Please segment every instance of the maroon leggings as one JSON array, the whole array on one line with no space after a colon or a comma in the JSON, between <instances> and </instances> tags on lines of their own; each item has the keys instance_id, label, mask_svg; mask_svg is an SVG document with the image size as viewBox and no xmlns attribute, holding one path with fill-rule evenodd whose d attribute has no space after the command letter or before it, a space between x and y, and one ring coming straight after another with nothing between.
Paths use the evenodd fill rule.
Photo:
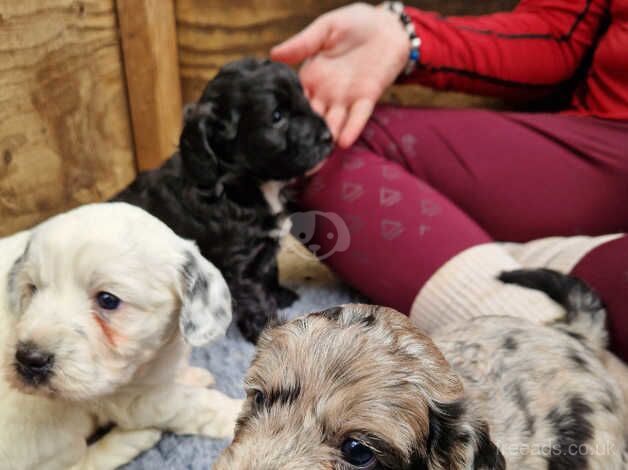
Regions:
<instances>
[{"instance_id":1,"label":"maroon leggings","mask_svg":"<svg viewBox=\"0 0 628 470\"><path fill-rule=\"evenodd\" d=\"M346 251L335 252L326 260L335 271L376 302L407 312L418 291L436 270L455 255L469 247L494 240L522 242L549 236L596 235L628 231L628 123L565 115L506 113L477 110L447 110L386 107L377 109L357 143L351 149L335 151L321 171L306 183L300 202L304 209L338 214L348 225L351 243ZM596 288L609 308L611 334L614 348L624 359L628 358L628 236L594 249L573 270ZM331 252L337 242L324 223L317 225L313 242L321 247L320 253Z\"/></svg>"}]
</instances>

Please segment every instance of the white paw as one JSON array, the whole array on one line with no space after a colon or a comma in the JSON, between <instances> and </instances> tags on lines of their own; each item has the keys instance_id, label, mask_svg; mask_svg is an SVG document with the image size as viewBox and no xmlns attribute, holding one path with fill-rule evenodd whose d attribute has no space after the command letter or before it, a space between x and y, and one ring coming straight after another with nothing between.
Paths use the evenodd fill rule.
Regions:
<instances>
[{"instance_id":1,"label":"white paw","mask_svg":"<svg viewBox=\"0 0 628 470\"><path fill-rule=\"evenodd\" d=\"M125 430L115 427L112 431L96 442L88 447L82 462L71 468L71 470L113 470L131 461L143 452L151 448L158 443L161 437L161 431L152 429L132 430Z\"/></svg>"},{"instance_id":2,"label":"white paw","mask_svg":"<svg viewBox=\"0 0 628 470\"><path fill-rule=\"evenodd\" d=\"M162 431L155 429L143 429L145 430L120 431L120 439L129 447L137 450L138 454L155 446L159 441L161 439Z\"/></svg>"},{"instance_id":3,"label":"white paw","mask_svg":"<svg viewBox=\"0 0 628 470\"><path fill-rule=\"evenodd\" d=\"M242 406L242 400L233 399L216 390L210 389L203 389L198 396L198 402L193 405L194 409L194 413L178 432L189 434L197 434L217 438L226 438L233 437L236 422Z\"/></svg>"},{"instance_id":4,"label":"white paw","mask_svg":"<svg viewBox=\"0 0 628 470\"><path fill-rule=\"evenodd\" d=\"M241 410L243 401L241 400L229 399L230 403L225 403L225 406L218 412L213 420L205 424L200 430L200 434L215 438L233 438L235 429L235 425Z\"/></svg>"}]
</instances>

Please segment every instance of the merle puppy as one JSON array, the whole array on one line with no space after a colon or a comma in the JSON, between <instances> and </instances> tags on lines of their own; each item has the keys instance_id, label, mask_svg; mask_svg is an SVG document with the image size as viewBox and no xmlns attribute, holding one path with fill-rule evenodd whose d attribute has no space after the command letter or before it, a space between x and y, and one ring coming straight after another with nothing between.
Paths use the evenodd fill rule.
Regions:
<instances>
[{"instance_id":1,"label":"merle puppy","mask_svg":"<svg viewBox=\"0 0 628 470\"><path fill-rule=\"evenodd\" d=\"M248 58L228 64L207 85L199 101L186 110L178 151L159 169L143 173L114 199L140 206L166 223L179 235L196 241L203 255L219 268L227 281L234 299L234 317L244 337L254 342L266 324L277 316L277 308L290 305L296 298L295 293L279 285L276 257L281 236L289 230L289 221L284 211L285 198L283 190L286 183L305 174L323 161L332 148L332 137L323 120L310 107L296 74L287 65Z\"/></svg>"},{"instance_id":2,"label":"merle puppy","mask_svg":"<svg viewBox=\"0 0 628 470\"><path fill-rule=\"evenodd\" d=\"M311 314L263 331L245 383L247 397L238 421L233 442L214 465L213 470L624 470L628 469L627 425L623 418L625 406L620 388L604 365L606 339L605 312L598 297L582 282L558 272L543 270L521 270L501 274L502 281L541 290L566 307L565 317L551 325L537 325L519 317L485 316L449 325L429 338L420 332L408 318L389 308L365 305L346 305Z\"/></svg>"}]
</instances>

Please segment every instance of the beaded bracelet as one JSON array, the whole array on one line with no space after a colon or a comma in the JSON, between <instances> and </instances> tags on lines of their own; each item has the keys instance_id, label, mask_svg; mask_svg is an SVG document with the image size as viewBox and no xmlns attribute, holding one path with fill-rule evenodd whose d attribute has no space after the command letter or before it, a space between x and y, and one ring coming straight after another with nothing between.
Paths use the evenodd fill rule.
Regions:
<instances>
[{"instance_id":1,"label":"beaded bracelet","mask_svg":"<svg viewBox=\"0 0 628 470\"><path fill-rule=\"evenodd\" d=\"M387 1L383 4L388 10L398 15L403 26L409 37L411 46L408 61L403 71L404 76L411 75L420 59L420 55L421 39L417 36L415 28L410 17L405 12L403 3L398 1Z\"/></svg>"}]
</instances>

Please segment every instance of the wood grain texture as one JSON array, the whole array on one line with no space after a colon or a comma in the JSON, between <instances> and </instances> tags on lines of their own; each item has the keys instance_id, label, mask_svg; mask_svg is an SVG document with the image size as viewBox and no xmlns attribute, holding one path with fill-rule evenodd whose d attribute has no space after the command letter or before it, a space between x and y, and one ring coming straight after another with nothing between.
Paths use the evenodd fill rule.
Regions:
<instances>
[{"instance_id":1,"label":"wood grain texture","mask_svg":"<svg viewBox=\"0 0 628 470\"><path fill-rule=\"evenodd\" d=\"M0 236L29 226L53 214L77 205L108 198L131 181L135 173L125 88L113 0L78 1L74 0L0 0Z\"/></svg>"},{"instance_id":2,"label":"wood grain texture","mask_svg":"<svg viewBox=\"0 0 628 470\"><path fill-rule=\"evenodd\" d=\"M203 0L176 0L176 11L180 67L184 102L190 102L197 99L206 83L224 63L246 56L266 56L270 48L281 40L297 32L318 15L343 3L337 0L302 0L298 2L287 0L215 0L210 2Z\"/></svg>"},{"instance_id":3,"label":"wood grain texture","mask_svg":"<svg viewBox=\"0 0 628 470\"><path fill-rule=\"evenodd\" d=\"M136 159L139 170L146 170L156 168L173 153L177 145L182 123L182 105L178 61L174 9L174 0L116 0L122 43L135 146Z\"/></svg>"},{"instance_id":4,"label":"wood grain texture","mask_svg":"<svg viewBox=\"0 0 628 470\"><path fill-rule=\"evenodd\" d=\"M206 83L223 64L247 55L266 56L271 47L297 32L322 13L352 2L335 0L176 0L176 11L180 68L184 103L197 99ZM404 3L428 10L438 11L446 15L479 13L511 9L517 0L413 0ZM420 87L413 86L394 89L393 101L405 104L432 104L432 99L446 105L450 104L443 94L424 90L417 92ZM460 93L452 96L452 103L467 105L487 102L477 99L469 101L460 98Z\"/></svg>"}]
</instances>

